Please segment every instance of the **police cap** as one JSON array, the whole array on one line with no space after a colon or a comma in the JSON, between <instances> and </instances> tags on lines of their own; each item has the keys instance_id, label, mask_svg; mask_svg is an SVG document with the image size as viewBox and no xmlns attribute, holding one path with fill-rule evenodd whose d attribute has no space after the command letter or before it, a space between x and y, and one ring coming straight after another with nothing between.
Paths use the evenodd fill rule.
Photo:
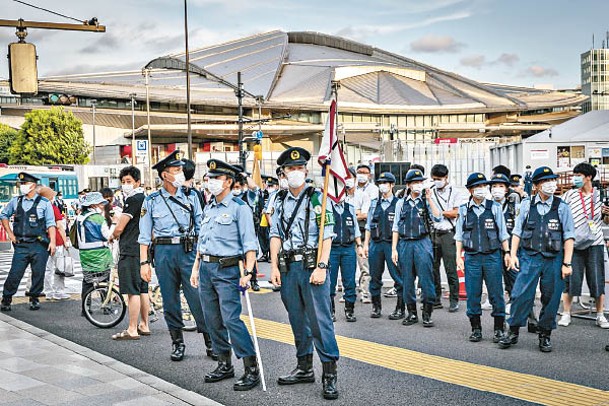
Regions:
<instances>
[{"instance_id":1,"label":"police cap","mask_svg":"<svg viewBox=\"0 0 609 406\"><path fill-rule=\"evenodd\" d=\"M396 179L394 175L390 172L384 172L379 175L379 176L376 181L377 185L379 183L396 183Z\"/></svg>"},{"instance_id":2,"label":"police cap","mask_svg":"<svg viewBox=\"0 0 609 406\"><path fill-rule=\"evenodd\" d=\"M277 164L282 167L295 166L306 165L310 158L310 153L303 148L299 147L291 147L282 153L277 160Z\"/></svg>"},{"instance_id":3,"label":"police cap","mask_svg":"<svg viewBox=\"0 0 609 406\"><path fill-rule=\"evenodd\" d=\"M184 165L184 161L182 161L183 155L181 151L175 150L166 157L155 164L152 168L157 170L160 175L166 168L171 167L180 167Z\"/></svg>"},{"instance_id":4,"label":"police cap","mask_svg":"<svg viewBox=\"0 0 609 406\"><path fill-rule=\"evenodd\" d=\"M510 182L512 186L519 186L522 178L522 175L518 174L512 174L510 177Z\"/></svg>"},{"instance_id":5,"label":"police cap","mask_svg":"<svg viewBox=\"0 0 609 406\"><path fill-rule=\"evenodd\" d=\"M498 165L493 168L493 174L501 173L502 174L509 178L511 175L511 170L505 166L503 165Z\"/></svg>"},{"instance_id":6,"label":"police cap","mask_svg":"<svg viewBox=\"0 0 609 406\"><path fill-rule=\"evenodd\" d=\"M207 166L209 169L207 175L210 179L218 176L225 175L235 178L240 172L240 170L234 166L220 160L215 159L211 159L207 161Z\"/></svg>"},{"instance_id":7,"label":"police cap","mask_svg":"<svg viewBox=\"0 0 609 406\"><path fill-rule=\"evenodd\" d=\"M550 167L546 166L544 166L537 168L533 173L532 180L534 184L543 180L547 180L554 179L558 178L558 175L554 174L554 173Z\"/></svg>"},{"instance_id":8,"label":"police cap","mask_svg":"<svg viewBox=\"0 0 609 406\"><path fill-rule=\"evenodd\" d=\"M270 186L277 186L278 184L278 179L274 177L270 176L266 176L265 179L267 185Z\"/></svg>"},{"instance_id":9,"label":"police cap","mask_svg":"<svg viewBox=\"0 0 609 406\"><path fill-rule=\"evenodd\" d=\"M21 172L18 174L18 178L19 182L28 182L37 183L40 179L32 175L25 172Z\"/></svg>"},{"instance_id":10,"label":"police cap","mask_svg":"<svg viewBox=\"0 0 609 406\"><path fill-rule=\"evenodd\" d=\"M425 178L422 171L418 169L410 169L407 173L404 181L408 183L418 181L423 181L427 178Z\"/></svg>"},{"instance_id":11,"label":"police cap","mask_svg":"<svg viewBox=\"0 0 609 406\"><path fill-rule=\"evenodd\" d=\"M507 186L510 186L510 181L507 176L501 173L497 173L493 175L491 179L488 183L492 185L495 184L503 184Z\"/></svg>"},{"instance_id":12,"label":"police cap","mask_svg":"<svg viewBox=\"0 0 609 406\"><path fill-rule=\"evenodd\" d=\"M481 173L476 172L469 175L465 186L467 189L475 187L475 186L486 185L488 184L488 182L485 175Z\"/></svg>"}]
</instances>

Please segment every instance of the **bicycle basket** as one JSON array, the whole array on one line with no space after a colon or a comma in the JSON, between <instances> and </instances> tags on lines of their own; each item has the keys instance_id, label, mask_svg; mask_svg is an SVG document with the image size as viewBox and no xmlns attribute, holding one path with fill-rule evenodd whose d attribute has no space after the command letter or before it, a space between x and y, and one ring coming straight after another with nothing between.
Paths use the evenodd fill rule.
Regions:
<instances>
[{"instance_id":1,"label":"bicycle basket","mask_svg":"<svg viewBox=\"0 0 609 406\"><path fill-rule=\"evenodd\" d=\"M110 275L110 270L105 270L107 271L97 272L83 272L83 278L84 282L94 284L104 282L108 280Z\"/></svg>"}]
</instances>

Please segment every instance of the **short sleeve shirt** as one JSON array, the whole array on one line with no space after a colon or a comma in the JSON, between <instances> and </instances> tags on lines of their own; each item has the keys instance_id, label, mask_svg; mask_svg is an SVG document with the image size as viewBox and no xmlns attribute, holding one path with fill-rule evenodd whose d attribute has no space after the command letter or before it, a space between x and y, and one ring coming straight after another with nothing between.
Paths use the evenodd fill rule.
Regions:
<instances>
[{"instance_id":1,"label":"short sleeve shirt","mask_svg":"<svg viewBox=\"0 0 609 406\"><path fill-rule=\"evenodd\" d=\"M139 257L139 251L140 247L138 243L139 231L139 222L141 210L145 197L144 193L137 193L126 198L122 214L131 218L130 219L121 235L119 242L119 246L121 255L132 256Z\"/></svg>"}]
</instances>

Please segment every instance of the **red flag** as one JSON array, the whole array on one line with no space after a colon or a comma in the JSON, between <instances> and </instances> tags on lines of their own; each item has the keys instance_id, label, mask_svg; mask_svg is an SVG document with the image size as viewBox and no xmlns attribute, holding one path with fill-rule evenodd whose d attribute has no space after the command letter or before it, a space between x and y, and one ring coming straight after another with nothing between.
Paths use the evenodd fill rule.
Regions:
<instances>
[{"instance_id":1,"label":"red flag","mask_svg":"<svg viewBox=\"0 0 609 406\"><path fill-rule=\"evenodd\" d=\"M325 169L329 168L330 172L327 195L335 202L339 202L345 194L345 180L352 176L348 169L341 146L338 141L337 133L336 129L337 125L337 107L336 100L333 99L330 106L328 118L326 123L318 157L319 164Z\"/></svg>"}]
</instances>

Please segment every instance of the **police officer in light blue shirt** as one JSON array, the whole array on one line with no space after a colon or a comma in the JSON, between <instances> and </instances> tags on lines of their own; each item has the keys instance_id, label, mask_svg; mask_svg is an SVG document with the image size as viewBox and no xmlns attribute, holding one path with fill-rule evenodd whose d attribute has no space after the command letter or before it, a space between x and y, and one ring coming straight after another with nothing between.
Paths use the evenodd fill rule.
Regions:
<instances>
[{"instance_id":1,"label":"police officer in light blue shirt","mask_svg":"<svg viewBox=\"0 0 609 406\"><path fill-rule=\"evenodd\" d=\"M308 172L306 166L311 154L303 148L295 147L282 152L276 163L282 167L288 182L288 190L278 193L270 230L271 242L271 280L274 285L281 285L281 297L288 314L297 349L298 365L291 373L278 379L278 384L287 385L310 382L316 382L312 366L313 358L312 352L314 345L323 365L323 398L328 399L338 399L336 365L339 355L332 318L330 296L330 279L328 275L328 262L332 243L334 220L330 204L326 205L326 212L322 213L323 200L322 194L310 186L304 186ZM321 219L325 215L322 244L318 248Z\"/></svg>"},{"instance_id":2,"label":"police officer in light blue shirt","mask_svg":"<svg viewBox=\"0 0 609 406\"><path fill-rule=\"evenodd\" d=\"M29 292L30 300L30 310L38 310L40 307L38 298L42 293L44 285L44 276L49 255L53 255L55 251L56 226L53 209L49 200L39 195L36 191L38 178L25 172L17 174L21 196L13 197L2 211L0 219L5 230L14 247L14 251L10 271L5 283L0 307L0 311L11 311L12 296L16 293L27 266L31 264L32 274L32 285ZM14 214L14 220L12 230L9 221Z\"/></svg>"},{"instance_id":3,"label":"police officer in light blue shirt","mask_svg":"<svg viewBox=\"0 0 609 406\"><path fill-rule=\"evenodd\" d=\"M531 308L534 302L538 282L542 295L541 299L542 307L538 320L539 348L543 353L552 351L550 336L552 330L556 328L556 316L564 287L564 278L571 274L571 261L573 253L574 233L574 225L571 210L565 202L554 195L557 188L557 177L549 167L543 166L536 169L531 177L538 194L522 202L512 235L511 254L511 268L519 271L512 292L511 316L508 321L510 332L499 343L499 347L505 349L518 343L520 327L525 325Z\"/></svg>"},{"instance_id":4,"label":"police officer in light blue shirt","mask_svg":"<svg viewBox=\"0 0 609 406\"><path fill-rule=\"evenodd\" d=\"M163 187L146 198L142 206L139 226L140 234L138 240L140 247L140 272L143 280L150 282L151 276L151 264L153 260L161 291L165 318L172 340L171 360L181 361L184 355L185 347L182 330L184 326L181 307L180 289L182 289L196 323L198 332L203 334L207 350L207 355L214 358L211 348L211 340L207 332L202 309L197 290L190 285L190 276L196 253L196 243L202 216L200 202L195 193L185 195L182 188L185 178L182 168L183 163L181 152L176 150L154 166L163 182ZM154 248L154 257L149 257L149 247L152 243Z\"/></svg>"},{"instance_id":5,"label":"police officer in light blue shirt","mask_svg":"<svg viewBox=\"0 0 609 406\"><path fill-rule=\"evenodd\" d=\"M260 378L253 341L244 323L240 318L242 309L239 286L246 288L255 270L256 254L258 247L251 210L241 198L232 194L231 190L240 169L218 160L212 159L207 162L209 179L208 188L214 197L205 208L199 238L196 260L192 270L191 281L192 285L199 288L199 293L203 306L206 321L212 340L214 352L218 355L218 366L214 371L205 375L205 382L216 382L235 376L231 360L231 346L238 358L243 359L245 373L233 386L234 390L241 391L250 390L259 384ZM240 266L244 270L241 276Z\"/></svg>"}]
</instances>

